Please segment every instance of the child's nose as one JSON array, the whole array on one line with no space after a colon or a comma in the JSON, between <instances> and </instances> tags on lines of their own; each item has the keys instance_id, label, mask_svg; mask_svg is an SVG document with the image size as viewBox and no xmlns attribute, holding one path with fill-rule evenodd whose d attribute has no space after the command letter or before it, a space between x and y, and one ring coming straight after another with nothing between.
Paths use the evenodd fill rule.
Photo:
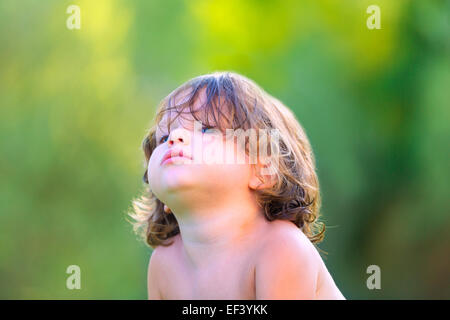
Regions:
<instances>
[{"instance_id":1,"label":"child's nose","mask_svg":"<svg viewBox=\"0 0 450 320\"><path fill-rule=\"evenodd\" d=\"M177 128L172 131L171 132L169 136L168 143L171 146L175 144L176 143L182 143L180 144L186 145L190 143L190 135L189 131L183 128Z\"/></svg>"}]
</instances>

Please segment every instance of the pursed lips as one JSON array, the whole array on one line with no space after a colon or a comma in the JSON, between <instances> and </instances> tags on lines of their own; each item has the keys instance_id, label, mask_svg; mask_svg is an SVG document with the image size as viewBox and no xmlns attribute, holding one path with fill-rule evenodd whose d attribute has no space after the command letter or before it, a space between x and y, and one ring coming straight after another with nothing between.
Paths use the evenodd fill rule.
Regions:
<instances>
[{"instance_id":1,"label":"pursed lips","mask_svg":"<svg viewBox=\"0 0 450 320\"><path fill-rule=\"evenodd\" d=\"M161 166L166 160L173 158L184 158L192 160L192 159L187 153L183 152L184 151L180 149L176 150L171 150L168 150L164 155L161 162Z\"/></svg>"}]
</instances>

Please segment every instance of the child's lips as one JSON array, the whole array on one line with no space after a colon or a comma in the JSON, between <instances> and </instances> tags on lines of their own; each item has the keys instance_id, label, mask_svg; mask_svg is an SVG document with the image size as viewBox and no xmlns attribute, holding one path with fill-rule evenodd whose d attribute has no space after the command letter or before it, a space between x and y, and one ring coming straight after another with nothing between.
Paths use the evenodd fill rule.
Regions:
<instances>
[{"instance_id":1,"label":"child's lips","mask_svg":"<svg viewBox=\"0 0 450 320\"><path fill-rule=\"evenodd\" d=\"M187 153L180 149L169 149L164 155L161 162L161 165L163 165L167 163L178 163L182 160L180 159L185 159L192 160L192 156L191 158Z\"/></svg>"},{"instance_id":2,"label":"child's lips","mask_svg":"<svg viewBox=\"0 0 450 320\"><path fill-rule=\"evenodd\" d=\"M177 164L186 163L190 163L191 159L186 157L174 156L176 157L171 157L163 161L162 165L170 164L173 163Z\"/></svg>"}]
</instances>

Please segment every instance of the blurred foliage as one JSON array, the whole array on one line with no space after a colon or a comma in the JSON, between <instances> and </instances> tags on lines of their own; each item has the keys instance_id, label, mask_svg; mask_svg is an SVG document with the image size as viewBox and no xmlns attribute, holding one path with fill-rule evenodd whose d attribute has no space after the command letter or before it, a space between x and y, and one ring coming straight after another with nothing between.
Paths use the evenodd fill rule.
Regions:
<instances>
[{"instance_id":1,"label":"blurred foliage","mask_svg":"<svg viewBox=\"0 0 450 320\"><path fill-rule=\"evenodd\" d=\"M294 110L308 134L316 155L323 196L323 219L329 227L321 248L329 252L324 261L342 292L348 299L450 298L450 218L449 183L450 54L449 1L376 0L381 9L381 30L368 30L366 9L374 1L354 0L257 1L253 0L127 1L123 0L67 1L5 0L0 2L0 210L0 298L31 299L99 298L104 299L146 299L146 267L151 251L137 239L125 217L131 201L142 189L143 159L140 145L159 101L174 88L194 76L218 70L233 70L249 77ZM66 267L72 264L81 266L82 290L66 290ZM75 3L81 7L81 30L68 30L66 7ZM373 263L381 267L381 290L368 290L366 268Z\"/></svg>"}]
</instances>

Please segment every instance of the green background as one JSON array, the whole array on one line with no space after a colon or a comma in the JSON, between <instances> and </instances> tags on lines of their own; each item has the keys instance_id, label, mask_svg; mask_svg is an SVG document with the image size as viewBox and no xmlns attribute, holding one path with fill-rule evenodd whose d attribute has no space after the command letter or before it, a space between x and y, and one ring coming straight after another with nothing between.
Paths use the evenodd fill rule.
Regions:
<instances>
[{"instance_id":1,"label":"green background","mask_svg":"<svg viewBox=\"0 0 450 320\"><path fill-rule=\"evenodd\" d=\"M126 218L132 199L142 191L143 155L140 146L158 102L173 89L194 76L218 70L231 70L248 76L293 110L309 136L316 156L323 201L323 220L329 227L324 241L319 247L329 253L324 260L337 285L347 299L450 298L450 217L449 182L450 54L449 1L377 0L319 1L195 0L183 1L59 1L3 0L0 6L0 299L145 299L147 265L151 250L138 240ZM81 267L81 290L68 290L66 268L73 263ZM368 30L366 7L375 3L381 8L381 30ZM79 5L81 10L81 30L68 30L66 8L71 4ZM366 268L373 264L381 267L381 290L368 290Z\"/></svg>"}]
</instances>

